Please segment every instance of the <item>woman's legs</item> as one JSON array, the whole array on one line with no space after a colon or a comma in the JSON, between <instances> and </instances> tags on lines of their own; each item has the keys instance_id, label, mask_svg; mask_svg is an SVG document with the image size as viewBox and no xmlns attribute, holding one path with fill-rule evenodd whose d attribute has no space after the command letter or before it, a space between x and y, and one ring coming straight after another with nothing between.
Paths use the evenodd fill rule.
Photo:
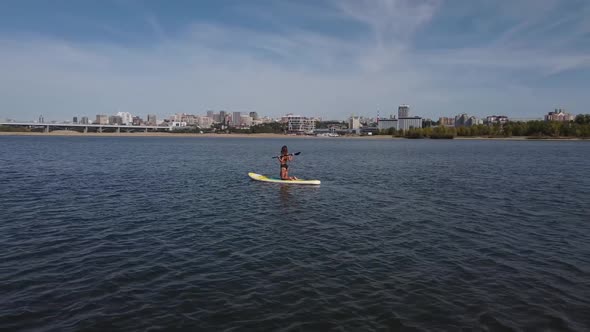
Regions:
<instances>
[{"instance_id":1,"label":"woman's legs","mask_svg":"<svg viewBox=\"0 0 590 332\"><path fill-rule=\"evenodd\" d=\"M289 177L288 173L288 169L284 167L281 167L281 172L280 176L282 180L297 180L297 177L293 176L294 177Z\"/></svg>"}]
</instances>

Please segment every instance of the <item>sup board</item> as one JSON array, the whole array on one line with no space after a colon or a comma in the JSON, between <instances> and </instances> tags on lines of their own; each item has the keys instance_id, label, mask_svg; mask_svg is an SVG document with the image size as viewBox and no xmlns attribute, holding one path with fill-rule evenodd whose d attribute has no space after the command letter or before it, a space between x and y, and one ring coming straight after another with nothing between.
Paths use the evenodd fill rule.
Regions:
<instances>
[{"instance_id":1,"label":"sup board","mask_svg":"<svg viewBox=\"0 0 590 332\"><path fill-rule=\"evenodd\" d=\"M320 184L320 180L306 180L302 179L294 180L283 180L279 178L268 177L264 175L257 174L252 172L251 172L247 174L249 175L249 177L253 179L253 180L266 182L279 183L299 184L310 185L318 185Z\"/></svg>"}]
</instances>

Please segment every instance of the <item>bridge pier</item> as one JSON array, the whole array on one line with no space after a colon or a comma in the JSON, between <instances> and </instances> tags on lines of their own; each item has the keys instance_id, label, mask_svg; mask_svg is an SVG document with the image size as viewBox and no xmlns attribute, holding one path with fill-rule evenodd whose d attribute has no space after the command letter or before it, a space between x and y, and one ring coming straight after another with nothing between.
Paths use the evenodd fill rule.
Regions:
<instances>
[{"instance_id":1,"label":"bridge pier","mask_svg":"<svg viewBox=\"0 0 590 332\"><path fill-rule=\"evenodd\" d=\"M102 127L99 127L98 129L98 133L102 133Z\"/></svg>"},{"instance_id":2,"label":"bridge pier","mask_svg":"<svg viewBox=\"0 0 590 332\"><path fill-rule=\"evenodd\" d=\"M116 132L118 135L120 132L120 127L117 127Z\"/></svg>"},{"instance_id":3,"label":"bridge pier","mask_svg":"<svg viewBox=\"0 0 590 332\"><path fill-rule=\"evenodd\" d=\"M146 133L148 133L148 129L146 127L145 132Z\"/></svg>"},{"instance_id":4,"label":"bridge pier","mask_svg":"<svg viewBox=\"0 0 590 332\"><path fill-rule=\"evenodd\" d=\"M82 132L87 133L88 131L88 127L84 127L84 131Z\"/></svg>"},{"instance_id":5,"label":"bridge pier","mask_svg":"<svg viewBox=\"0 0 590 332\"><path fill-rule=\"evenodd\" d=\"M44 131L45 133L49 133L50 132L49 125L47 125L46 127L45 125Z\"/></svg>"}]
</instances>

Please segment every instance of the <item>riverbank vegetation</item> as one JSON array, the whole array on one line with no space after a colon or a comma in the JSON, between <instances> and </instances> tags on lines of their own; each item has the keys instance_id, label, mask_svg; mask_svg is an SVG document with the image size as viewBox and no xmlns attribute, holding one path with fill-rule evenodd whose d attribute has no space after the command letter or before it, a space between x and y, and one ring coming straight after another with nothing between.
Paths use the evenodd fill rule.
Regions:
<instances>
[{"instance_id":1,"label":"riverbank vegetation","mask_svg":"<svg viewBox=\"0 0 590 332\"><path fill-rule=\"evenodd\" d=\"M0 125L0 132L29 132L32 131L28 128L20 127L14 127L10 126Z\"/></svg>"},{"instance_id":2,"label":"riverbank vegetation","mask_svg":"<svg viewBox=\"0 0 590 332\"><path fill-rule=\"evenodd\" d=\"M411 128L407 131L391 129L381 131L380 135L391 135L395 137L416 138L449 139L456 137L487 137L491 138L514 137L547 138L590 138L590 114L586 114L577 116L574 121L567 122L551 121L545 121L509 122L505 124L483 125L478 125L467 127L447 127L443 126L420 128Z\"/></svg>"}]
</instances>

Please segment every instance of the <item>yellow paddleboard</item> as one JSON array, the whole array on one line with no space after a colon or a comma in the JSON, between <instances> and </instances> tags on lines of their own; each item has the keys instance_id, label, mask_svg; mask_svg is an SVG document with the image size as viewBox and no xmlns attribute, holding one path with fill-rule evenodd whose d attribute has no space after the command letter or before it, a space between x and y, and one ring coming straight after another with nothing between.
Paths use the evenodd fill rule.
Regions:
<instances>
[{"instance_id":1,"label":"yellow paddleboard","mask_svg":"<svg viewBox=\"0 0 590 332\"><path fill-rule=\"evenodd\" d=\"M279 178L275 178L269 177L251 172L247 174L250 175L248 176L254 180L266 182L279 183L299 184L314 185L318 185L320 184L320 180L306 180L302 179L294 180L283 180Z\"/></svg>"}]
</instances>

